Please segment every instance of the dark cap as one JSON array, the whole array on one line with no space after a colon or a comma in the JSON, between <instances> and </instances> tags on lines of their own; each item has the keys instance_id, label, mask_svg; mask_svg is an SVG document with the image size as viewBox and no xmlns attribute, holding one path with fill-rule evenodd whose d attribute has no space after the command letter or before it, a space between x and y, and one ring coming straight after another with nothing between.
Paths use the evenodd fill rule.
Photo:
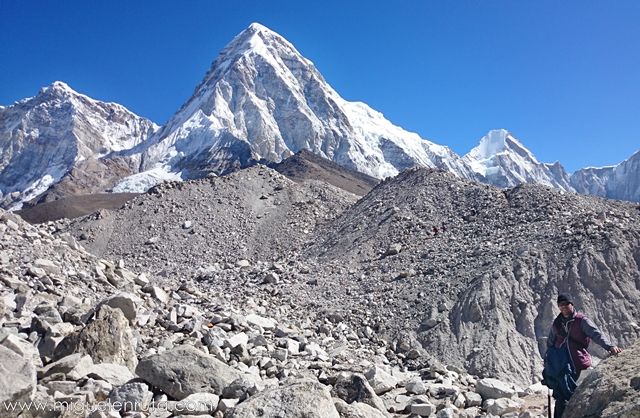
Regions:
<instances>
[{"instance_id":1,"label":"dark cap","mask_svg":"<svg viewBox=\"0 0 640 418\"><path fill-rule=\"evenodd\" d=\"M560 293L557 299L557 304L567 304L565 303L573 304L572 299L570 295L565 293L562 293L561 295Z\"/></svg>"}]
</instances>

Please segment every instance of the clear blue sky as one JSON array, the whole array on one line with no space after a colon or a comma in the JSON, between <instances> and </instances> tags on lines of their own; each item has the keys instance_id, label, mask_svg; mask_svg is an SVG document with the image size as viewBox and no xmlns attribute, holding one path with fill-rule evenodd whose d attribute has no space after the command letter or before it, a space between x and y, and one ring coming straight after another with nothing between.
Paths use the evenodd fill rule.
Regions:
<instances>
[{"instance_id":1,"label":"clear blue sky","mask_svg":"<svg viewBox=\"0 0 640 418\"><path fill-rule=\"evenodd\" d=\"M39 88L61 79L78 91L98 99L117 102L161 125L165 122L191 94L220 50L238 33L256 20L284 36L317 66L326 79L345 99L363 101L384 114L394 123L464 154L490 129L504 128L513 132L542 162L560 161L570 172L581 167L619 163L640 148L640 0L591 1L516 1L512 0L436 1L301 1L214 1L65 0L61 1L0 0L0 104L5 105L36 94Z\"/></svg>"}]
</instances>

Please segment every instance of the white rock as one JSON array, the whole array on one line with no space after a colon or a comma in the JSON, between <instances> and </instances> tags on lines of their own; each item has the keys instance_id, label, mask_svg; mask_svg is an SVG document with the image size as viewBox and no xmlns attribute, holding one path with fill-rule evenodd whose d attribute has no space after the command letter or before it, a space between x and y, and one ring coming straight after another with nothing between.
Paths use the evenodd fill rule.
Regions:
<instances>
[{"instance_id":1,"label":"white rock","mask_svg":"<svg viewBox=\"0 0 640 418\"><path fill-rule=\"evenodd\" d=\"M218 410L222 412L225 412L230 409L234 407L239 403L239 399L220 399L218 406Z\"/></svg>"},{"instance_id":2,"label":"white rock","mask_svg":"<svg viewBox=\"0 0 640 418\"><path fill-rule=\"evenodd\" d=\"M487 412L494 415L501 416L508 413L515 412L519 412L523 405L524 405L524 401L520 399L500 398L490 403L486 408Z\"/></svg>"},{"instance_id":3,"label":"white rock","mask_svg":"<svg viewBox=\"0 0 640 418\"><path fill-rule=\"evenodd\" d=\"M298 354L299 352L300 343L298 341L291 339L287 339L286 342L286 347L290 354Z\"/></svg>"},{"instance_id":4,"label":"white rock","mask_svg":"<svg viewBox=\"0 0 640 418\"><path fill-rule=\"evenodd\" d=\"M28 401L35 391L36 385L36 371L30 359L24 358L8 348L0 345L0 406L3 402Z\"/></svg>"},{"instance_id":5,"label":"white rock","mask_svg":"<svg viewBox=\"0 0 640 418\"><path fill-rule=\"evenodd\" d=\"M192 415L211 414L217 410L220 399L219 396L211 393L196 393L188 396L176 404L176 411L180 411L180 415Z\"/></svg>"},{"instance_id":6,"label":"white rock","mask_svg":"<svg viewBox=\"0 0 640 418\"><path fill-rule=\"evenodd\" d=\"M475 392L466 392L464 395L466 401L465 404L467 408L471 407L480 406L482 405L482 399L481 395Z\"/></svg>"},{"instance_id":7,"label":"white rock","mask_svg":"<svg viewBox=\"0 0 640 418\"><path fill-rule=\"evenodd\" d=\"M61 267L52 261L51 260L43 259L36 259L34 263L36 267L40 268L47 272L49 274L60 274L62 271Z\"/></svg>"},{"instance_id":8,"label":"white rock","mask_svg":"<svg viewBox=\"0 0 640 418\"><path fill-rule=\"evenodd\" d=\"M398 383L397 379L378 366L374 366L365 372L365 376L374 390L377 395L383 394L396 387Z\"/></svg>"},{"instance_id":9,"label":"white rock","mask_svg":"<svg viewBox=\"0 0 640 418\"><path fill-rule=\"evenodd\" d=\"M160 302L165 304L169 302L170 298L170 295L161 288L157 286L152 286L150 292L151 295Z\"/></svg>"},{"instance_id":10,"label":"white rock","mask_svg":"<svg viewBox=\"0 0 640 418\"><path fill-rule=\"evenodd\" d=\"M148 284L149 284L149 280L145 274L143 273L141 273L134 278L134 283L135 283L140 286L144 286Z\"/></svg>"},{"instance_id":11,"label":"white rock","mask_svg":"<svg viewBox=\"0 0 640 418\"><path fill-rule=\"evenodd\" d=\"M516 395L517 393L511 384L503 382L497 379L489 378L479 380L476 384L476 392L480 394L483 399L487 399L510 398Z\"/></svg>"},{"instance_id":12,"label":"white rock","mask_svg":"<svg viewBox=\"0 0 640 418\"><path fill-rule=\"evenodd\" d=\"M128 320L132 322L136 319L137 307L140 302L141 302L140 298L135 295L126 292L122 292L115 295L109 297L101 302L100 305L104 304L109 306L113 308L120 309Z\"/></svg>"},{"instance_id":13,"label":"white rock","mask_svg":"<svg viewBox=\"0 0 640 418\"><path fill-rule=\"evenodd\" d=\"M271 318L264 317L254 314L250 314L246 316L247 322L252 325L258 326L266 330L271 330L275 329L277 325L277 321Z\"/></svg>"},{"instance_id":14,"label":"white rock","mask_svg":"<svg viewBox=\"0 0 640 418\"><path fill-rule=\"evenodd\" d=\"M120 386L135 378L131 371L126 366L117 364L107 363L101 363L99 364L94 364L88 368L86 376L92 378L105 381L114 386Z\"/></svg>"},{"instance_id":15,"label":"white rock","mask_svg":"<svg viewBox=\"0 0 640 418\"><path fill-rule=\"evenodd\" d=\"M249 338L247 334L243 332L234 335L230 338L225 341L224 343L224 347L233 348L234 348L239 345L245 346L248 344Z\"/></svg>"}]
</instances>

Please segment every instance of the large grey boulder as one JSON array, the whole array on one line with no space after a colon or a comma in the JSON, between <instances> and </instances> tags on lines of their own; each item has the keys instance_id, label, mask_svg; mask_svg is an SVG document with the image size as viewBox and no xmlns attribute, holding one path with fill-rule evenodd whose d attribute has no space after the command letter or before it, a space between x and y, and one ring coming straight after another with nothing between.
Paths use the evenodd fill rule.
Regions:
<instances>
[{"instance_id":1,"label":"large grey boulder","mask_svg":"<svg viewBox=\"0 0 640 418\"><path fill-rule=\"evenodd\" d=\"M229 411L224 418L255 418L262 417L313 418L340 418L331 398L328 387L314 381L302 380L276 388L266 390L261 392Z\"/></svg>"},{"instance_id":2,"label":"large grey boulder","mask_svg":"<svg viewBox=\"0 0 640 418\"><path fill-rule=\"evenodd\" d=\"M343 400L349 404L356 402L366 404L376 409L386 416L387 412L386 406L380 397L378 397L374 390L365 377L360 374L342 373L338 375L331 391L332 396Z\"/></svg>"},{"instance_id":3,"label":"large grey boulder","mask_svg":"<svg viewBox=\"0 0 640 418\"><path fill-rule=\"evenodd\" d=\"M483 399L489 399L510 398L518 394L511 384L502 381L497 379L491 378L486 378L478 381L476 385L476 392L480 394Z\"/></svg>"},{"instance_id":4,"label":"large grey boulder","mask_svg":"<svg viewBox=\"0 0 640 418\"><path fill-rule=\"evenodd\" d=\"M93 364L87 371L87 377L107 382L114 386L120 386L135 378L132 372L125 366L109 363Z\"/></svg>"},{"instance_id":5,"label":"large grey boulder","mask_svg":"<svg viewBox=\"0 0 640 418\"><path fill-rule=\"evenodd\" d=\"M134 371L137 364L137 358L134 345L134 338L127 319L120 309L116 309L104 304L99 309L96 319L89 324L79 332L66 337L56 348L54 354L54 359L58 359L73 353L81 353L90 355L94 363L110 363L123 365Z\"/></svg>"},{"instance_id":6,"label":"large grey boulder","mask_svg":"<svg viewBox=\"0 0 640 418\"><path fill-rule=\"evenodd\" d=\"M148 387L145 383L139 382L131 382L113 389L109 396L109 403L118 411L142 411L147 410L153 397L153 393L149 391Z\"/></svg>"},{"instance_id":7,"label":"large grey boulder","mask_svg":"<svg viewBox=\"0 0 640 418\"><path fill-rule=\"evenodd\" d=\"M577 389L566 408L564 418L574 418L591 416L606 417L640 417L640 339L629 348L614 357L610 357L599 364L585 379Z\"/></svg>"},{"instance_id":8,"label":"large grey boulder","mask_svg":"<svg viewBox=\"0 0 640 418\"><path fill-rule=\"evenodd\" d=\"M355 402L351 404L346 403L343 399L334 399L334 404L341 418L385 418L384 414L378 410L366 404L362 403Z\"/></svg>"},{"instance_id":9,"label":"large grey boulder","mask_svg":"<svg viewBox=\"0 0 640 418\"><path fill-rule=\"evenodd\" d=\"M0 346L0 416L4 416L2 406L4 402L28 401L34 393L36 385L36 372L35 368L29 359L24 358L13 351L3 346Z\"/></svg>"},{"instance_id":10,"label":"large grey boulder","mask_svg":"<svg viewBox=\"0 0 640 418\"><path fill-rule=\"evenodd\" d=\"M91 357L87 355L83 355L82 353L75 353L49 364L38 371L38 377L43 378L58 373L63 373L71 380L78 380L87 375L93 365Z\"/></svg>"},{"instance_id":11,"label":"large grey boulder","mask_svg":"<svg viewBox=\"0 0 640 418\"><path fill-rule=\"evenodd\" d=\"M224 389L235 380L241 377L241 373L218 360L214 357L204 353L191 346L182 346L169 351L142 359L137 366L135 373L144 380L177 400L181 400L192 394L206 392L214 393L220 395Z\"/></svg>"},{"instance_id":12,"label":"large grey boulder","mask_svg":"<svg viewBox=\"0 0 640 418\"><path fill-rule=\"evenodd\" d=\"M380 395L393 389L397 386L398 382L396 378L378 366L374 366L366 371L365 375L367 379L370 384L374 389L376 394Z\"/></svg>"}]
</instances>

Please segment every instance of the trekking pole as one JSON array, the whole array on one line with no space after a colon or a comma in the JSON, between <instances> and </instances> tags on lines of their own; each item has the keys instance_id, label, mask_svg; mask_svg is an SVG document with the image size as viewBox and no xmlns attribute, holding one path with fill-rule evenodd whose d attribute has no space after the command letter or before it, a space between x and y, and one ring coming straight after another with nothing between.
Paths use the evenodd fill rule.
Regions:
<instances>
[{"instance_id":1,"label":"trekking pole","mask_svg":"<svg viewBox=\"0 0 640 418\"><path fill-rule=\"evenodd\" d=\"M548 418L551 418L551 392L549 388L548 391Z\"/></svg>"}]
</instances>

